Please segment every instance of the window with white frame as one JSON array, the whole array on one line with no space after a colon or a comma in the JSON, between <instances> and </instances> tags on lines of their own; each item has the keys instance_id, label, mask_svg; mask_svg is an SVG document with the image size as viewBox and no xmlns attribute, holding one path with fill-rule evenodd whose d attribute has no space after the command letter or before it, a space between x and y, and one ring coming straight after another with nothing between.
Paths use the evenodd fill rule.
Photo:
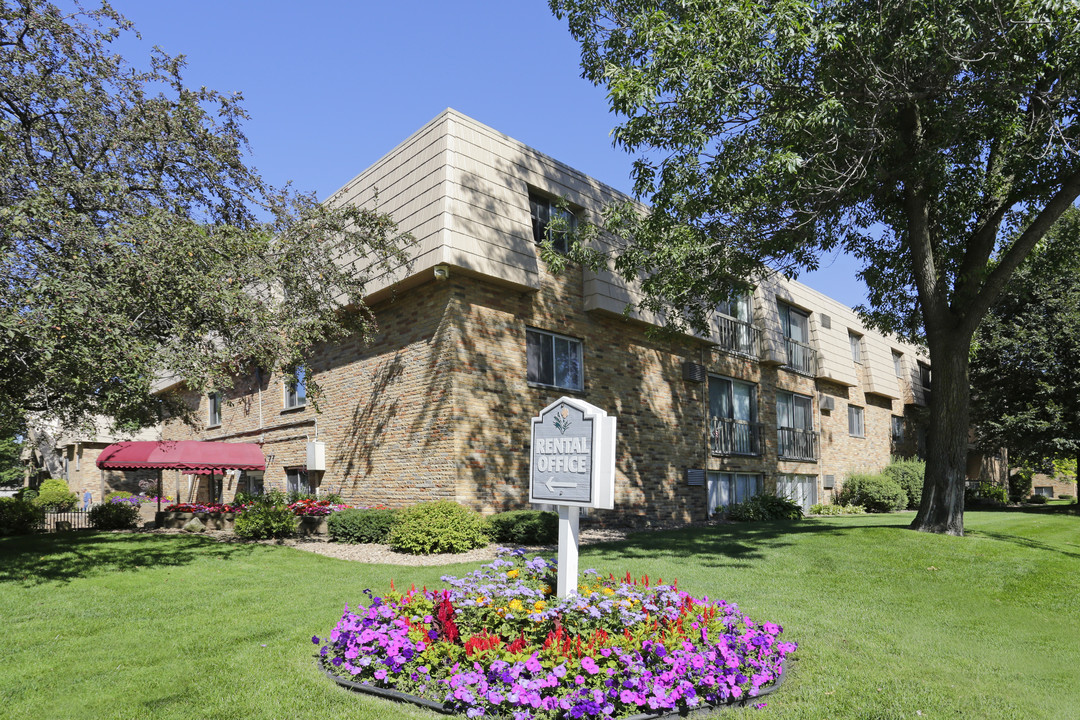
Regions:
<instances>
[{"instance_id":1,"label":"window with white frame","mask_svg":"<svg viewBox=\"0 0 1080 720\"><path fill-rule=\"evenodd\" d=\"M721 314L742 322L748 323L752 323L752 303L751 296L747 294L740 294L728 300L721 301L717 306L717 312Z\"/></svg>"},{"instance_id":2,"label":"window with white frame","mask_svg":"<svg viewBox=\"0 0 1080 720\"><path fill-rule=\"evenodd\" d=\"M903 377L903 353L894 350L892 353L893 362L894 366L894 370L896 377Z\"/></svg>"},{"instance_id":3,"label":"window with white frame","mask_svg":"<svg viewBox=\"0 0 1080 720\"><path fill-rule=\"evenodd\" d=\"M287 493L309 494L312 492L307 471L304 469L295 468L291 469L286 469L286 487Z\"/></svg>"},{"instance_id":4,"label":"window with white frame","mask_svg":"<svg viewBox=\"0 0 1080 720\"><path fill-rule=\"evenodd\" d=\"M864 408L856 406L848 405L848 414L849 436L864 438Z\"/></svg>"},{"instance_id":5,"label":"window with white frame","mask_svg":"<svg viewBox=\"0 0 1080 720\"><path fill-rule=\"evenodd\" d=\"M1037 486L1033 488L1033 495L1040 495L1049 498L1054 498L1053 487L1051 486Z\"/></svg>"},{"instance_id":6,"label":"window with white frame","mask_svg":"<svg viewBox=\"0 0 1080 720\"><path fill-rule=\"evenodd\" d=\"M207 427L214 427L221 424L221 393L217 392L212 392L208 394L208 410Z\"/></svg>"},{"instance_id":7,"label":"window with white frame","mask_svg":"<svg viewBox=\"0 0 1080 720\"><path fill-rule=\"evenodd\" d=\"M583 356L581 340L527 327L526 332L527 356L527 379L529 383L546 386L580 391L583 386Z\"/></svg>"},{"instance_id":8,"label":"window with white frame","mask_svg":"<svg viewBox=\"0 0 1080 720\"><path fill-rule=\"evenodd\" d=\"M800 505L804 513L808 513L812 505L817 504L817 477L812 475L782 474L777 476L777 495L791 500Z\"/></svg>"},{"instance_id":9,"label":"window with white frame","mask_svg":"<svg viewBox=\"0 0 1080 720\"><path fill-rule=\"evenodd\" d=\"M567 231L572 231L575 225L575 218L568 208L561 206L559 201L530 192L529 198L534 242L539 245L550 238L554 251L561 253L566 253L568 248L567 243ZM548 230L552 220L559 218L565 230L549 233Z\"/></svg>"},{"instance_id":10,"label":"window with white frame","mask_svg":"<svg viewBox=\"0 0 1080 720\"><path fill-rule=\"evenodd\" d=\"M859 334L849 331L849 341L852 359L855 364L862 364L862 352L863 336Z\"/></svg>"},{"instance_id":11,"label":"window with white frame","mask_svg":"<svg viewBox=\"0 0 1080 720\"><path fill-rule=\"evenodd\" d=\"M756 474L711 472L707 472L709 512L722 511L736 503L743 503L751 498L761 494L763 490L763 482L762 475Z\"/></svg>"},{"instance_id":12,"label":"window with white frame","mask_svg":"<svg viewBox=\"0 0 1080 720\"><path fill-rule=\"evenodd\" d=\"M306 395L307 367L302 365L295 370L291 377L287 378L284 384L284 407L287 409L302 407L306 405Z\"/></svg>"}]
</instances>

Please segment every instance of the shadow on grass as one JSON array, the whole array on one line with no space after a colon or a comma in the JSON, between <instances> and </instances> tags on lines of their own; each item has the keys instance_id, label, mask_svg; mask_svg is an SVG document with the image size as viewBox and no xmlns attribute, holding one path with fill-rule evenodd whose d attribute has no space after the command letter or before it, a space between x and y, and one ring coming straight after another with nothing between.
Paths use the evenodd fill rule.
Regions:
<instances>
[{"instance_id":1,"label":"shadow on grass","mask_svg":"<svg viewBox=\"0 0 1080 720\"><path fill-rule=\"evenodd\" d=\"M132 572L154 567L186 565L197 560L214 559L226 560L250 555L254 549L253 545L221 543L208 538L184 535L156 535L137 533L70 532L0 538L0 583L16 583L31 585L53 582L65 582L110 572Z\"/></svg>"},{"instance_id":2,"label":"shadow on grass","mask_svg":"<svg viewBox=\"0 0 1080 720\"><path fill-rule=\"evenodd\" d=\"M763 523L735 523L661 531L634 533L626 541L592 544L582 550L587 553L615 553L630 559L648 559L660 557L693 557L695 563L710 567L745 567L776 549L792 545L796 537L807 534L839 536L874 529L908 530L908 523L899 524L879 523L842 526L806 519L799 521L782 521Z\"/></svg>"},{"instance_id":3,"label":"shadow on grass","mask_svg":"<svg viewBox=\"0 0 1080 720\"><path fill-rule=\"evenodd\" d=\"M1067 550L1028 537L995 531L965 529L965 534L974 537L979 537L1008 543L1027 548L1049 552L1074 558L1080 558L1080 553Z\"/></svg>"}]
</instances>

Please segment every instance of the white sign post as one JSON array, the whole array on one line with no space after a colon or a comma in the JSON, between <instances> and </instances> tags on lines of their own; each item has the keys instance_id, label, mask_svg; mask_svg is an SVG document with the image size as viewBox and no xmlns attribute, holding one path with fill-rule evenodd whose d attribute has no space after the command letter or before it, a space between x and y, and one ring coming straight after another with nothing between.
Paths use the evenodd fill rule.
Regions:
<instances>
[{"instance_id":1,"label":"white sign post","mask_svg":"<svg viewBox=\"0 0 1080 720\"><path fill-rule=\"evenodd\" d=\"M613 509L616 419L597 407L578 399L562 397L542 410L539 416L532 419L532 440L529 502L558 505L559 518L559 540L557 594L561 598L577 592L580 508Z\"/></svg>"}]
</instances>

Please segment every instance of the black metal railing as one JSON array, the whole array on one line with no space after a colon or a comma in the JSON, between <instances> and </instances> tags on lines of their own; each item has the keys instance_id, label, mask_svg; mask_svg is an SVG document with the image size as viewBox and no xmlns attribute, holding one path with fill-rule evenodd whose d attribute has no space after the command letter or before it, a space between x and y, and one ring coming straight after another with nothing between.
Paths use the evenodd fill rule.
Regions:
<instances>
[{"instance_id":1,"label":"black metal railing","mask_svg":"<svg viewBox=\"0 0 1080 720\"><path fill-rule=\"evenodd\" d=\"M711 453L716 456L744 455L751 456L760 456L762 452L762 424L720 417L711 417L710 422L710 439Z\"/></svg>"},{"instance_id":2,"label":"black metal railing","mask_svg":"<svg viewBox=\"0 0 1080 720\"><path fill-rule=\"evenodd\" d=\"M755 358L759 356L762 332L751 324L731 318L720 316L718 320L718 348L724 351Z\"/></svg>"},{"instance_id":3,"label":"black metal railing","mask_svg":"<svg viewBox=\"0 0 1080 720\"><path fill-rule=\"evenodd\" d=\"M816 376L818 364L817 359L817 352L813 346L790 338L785 338L786 358L785 367L799 373L811 376Z\"/></svg>"},{"instance_id":4,"label":"black metal railing","mask_svg":"<svg viewBox=\"0 0 1080 720\"><path fill-rule=\"evenodd\" d=\"M46 512L41 523L38 525L38 529L47 532L51 532L82 529L92 529L88 511L77 510L64 512Z\"/></svg>"},{"instance_id":5,"label":"black metal railing","mask_svg":"<svg viewBox=\"0 0 1080 720\"><path fill-rule=\"evenodd\" d=\"M780 459L803 461L818 461L818 433L811 430L805 430L781 426L778 430L778 455Z\"/></svg>"}]
</instances>

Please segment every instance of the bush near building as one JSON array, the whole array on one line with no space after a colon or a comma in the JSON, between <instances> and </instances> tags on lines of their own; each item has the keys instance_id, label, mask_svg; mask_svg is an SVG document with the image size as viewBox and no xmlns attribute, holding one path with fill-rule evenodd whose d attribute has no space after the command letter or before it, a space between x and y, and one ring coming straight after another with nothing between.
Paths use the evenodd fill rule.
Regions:
<instances>
[{"instance_id":1,"label":"bush near building","mask_svg":"<svg viewBox=\"0 0 1080 720\"><path fill-rule=\"evenodd\" d=\"M907 495L907 509L916 510L920 507L925 474L925 461L917 459L903 459L895 458L883 469L881 474L892 479L897 482Z\"/></svg>"},{"instance_id":2,"label":"bush near building","mask_svg":"<svg viewBox=\"0 0 1080 720\"><path fill-rule=\"evenodd\" d=\"M388 542L390 532L397 522L397 512L389 509L348 509L330 514L327 520L327 531L332 541L354 544L375 543L384 544Z\"/></svg>"},{"instance_id":3,"label":"bush near building","mask_svg":"<svg viewBox=\"0 0 1080 720\"><path fill-rule=\"evenodd\" d=\"M886 475L853 474L846 479L836 499L837 504L846 505L861 505L870 513L883 513L904 510L908 504L907 494L898 481Z\"/></svg>"},{"instance_id":4,"label":"bush near building","mask_svg":"<svg viewBox=\"0 0 1080 720\"><path fill-rule=\"evenodd\" d=\"M95 505L89 510L89 520L94 528L100 530L118 530L135 528L139 519L139 508L137 504L107 502Z\"/></svg>"},{"instance_id":5,"label":"bush near building","mask_svg":"<svg viewBox=\"0 0 1080 720\"><path fill-rule=\"evenodd\" d=\"M400 511L399 520L390 533L389 542L393 549L413 554L459 553L485 546L489 542L484 519L476 512L450 501L427 502Z\"/></svg>"},{"instance_id":6,"label":"bush near building","mask_svg":"<svg viewBox=\"0 0 1080 720\"><path fill-rule=\"evenodd\" d=\"M78 496L70 490L66 482L61 479L51 478L43 481L38 490L38 495L33 500L33 504L47 512L64 512L74 510L78 504Z\"/></svg>"},{"instance_id":7,"label":"bush near building","mask_svg":"<svg viewBox=\"0 0 1080 720\"><path fill-rule=\"evenodd\" d=\"M33 532L36 526L42 521L44 510L36 506L30 501L12 497L0 498L0 535L8 535L27 534Z\"/></svg>"},{"instance_id":8,"label":"bush near building","mask_svg":"<svg viewBox=\"0 0 1080 720\"><path fill-rule=\"evenodd\" d=\"M558 514L550 511L524 510L515 510L492 515L488 520L489 533L494 541L524 545L544 545L556 543L558 539Z\"/></svg>"}]
</instances>

